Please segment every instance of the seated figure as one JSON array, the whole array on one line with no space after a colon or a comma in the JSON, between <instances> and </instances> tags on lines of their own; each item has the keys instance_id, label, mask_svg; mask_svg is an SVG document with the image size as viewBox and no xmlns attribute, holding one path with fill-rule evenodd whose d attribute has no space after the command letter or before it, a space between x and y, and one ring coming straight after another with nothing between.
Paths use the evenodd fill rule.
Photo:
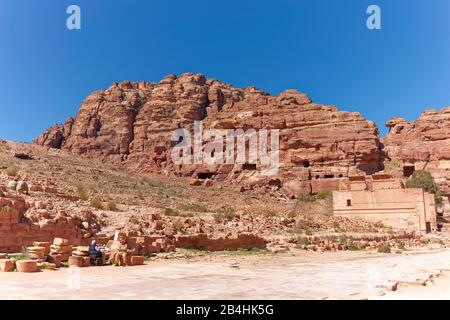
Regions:
<instances>
[{"instance_id":1,"label":"seated figure","mask_svg":"<svg viewBox=\"0 0 450 320\"><path fill-rule=\"evenodd\" d=\"M94 239L91 243L91 244L89 247L89 256L91 260L91 264L92 263L96 265L102 265L103 263L103 255L100 249L95 240Z\"/></svg>"}]
</instances>

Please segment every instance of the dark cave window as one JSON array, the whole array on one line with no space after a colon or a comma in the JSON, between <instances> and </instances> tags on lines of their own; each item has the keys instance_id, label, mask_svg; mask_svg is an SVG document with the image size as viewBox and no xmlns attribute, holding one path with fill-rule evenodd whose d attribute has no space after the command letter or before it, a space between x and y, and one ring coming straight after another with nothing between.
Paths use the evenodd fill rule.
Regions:
<instances>
[{"instance_id":1,"label":"dark cave window","mask_svg":"<svg viewBox=\"0 0 450 320\"><path fill-rule=\"evenodd\" d=\"M257 169L257 168L256 164L249 164L247 163L243 165L243 170L247 170L252 171Z\"/></svg>"},{"instance_id":2,"label":"dark cave window","mask_svg":"<svg viewBox=\"0 0 450 320\"><path fill-rule=\"evenodd\" d=\"M323 177L326 179L330 179L334 178L334 175L330 174L326 175Z\"/></svg>"},{"instance_id":3,"label":"dark cave window","mask_svg":"<svg viewBox=\"0 0 450 320\"><path fill-rule=\"evenodd\" d=\"M214 176L214 173L206 172L202 172L197 174L197 178L201 180L210 179Z\"/></svg>"},{"instance_id":4,"label":"dark cave window","mask_svg":"<svg viewBox=\"0 0 450 320\"><path fill-rule=\"evenodd\" d=\"M310 167L310 162L308 161L304 161L303 163L303 167L307 168Z\"/></svg>"},{"instance_id":5,"label":"dark cave window","mask_svg":"<svg viewBox=\"0 0 450 320\"><path fill-rule=\"evenodd\" d=\"M347 199L347 206L352 206L352 201L349 199Z\"/></svg>"},{"instance_id":6,"label":"dark cave window","mask_svg":"<svg viewBox=\"0 0 450 320\"><path fill-rule=\"evenodd\" d=\"M404 177L410 177L415 171L415 167L413 166L404 166L403 169L403 173Z\"/></svg>"}]
</instances>

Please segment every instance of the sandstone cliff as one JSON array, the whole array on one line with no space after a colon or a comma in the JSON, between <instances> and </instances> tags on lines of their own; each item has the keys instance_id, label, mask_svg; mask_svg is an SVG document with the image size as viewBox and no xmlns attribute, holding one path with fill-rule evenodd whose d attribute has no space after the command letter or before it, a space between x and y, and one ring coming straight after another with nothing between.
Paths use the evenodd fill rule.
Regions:
<instances>
[{"instance_id":1,"label":"sandstone cliff","mask_svg":"<svg viewBox=\"0 0 450 320\"><path fill-rule=\"evenodd\" d=\"M444 194L450 194L450 132L449 128L450 124L450 107L439 110L426 110L415 122L408 122L402 118L394 118L388 121L385 125L389 128L389 132L384 140L385 150L388 160L395 164L400 174L408 176L415 170L426 170L432 173L433 176Z\"/></svg>"},{"instance_id":2,"label":"sandstone cliff","mask_svg":"<svg viewBox=\"0 0 450 320\"><path fill-rule=\"evenodd\" d=\"M135 83L129 82L115 83L106 90L93 93L83 102L75 119L69 118L64 125L57 125L44 132L34 143L54 148L60 148L79 154L105 161L123 164L131 170L143 172L163 172L203 179L230 180L246 188L262 187L281 188L288 197L295 196L299 191L314 192L336 188L340 180L352 173L360 172L369 174L381 170L383 166L383 153L377 128L373 122L365 120L359 113L338 111L337 107L314 104L306 95L294 90L288 90L274 97L253 87L238 88L213 79L207 79L203 75L187 73L179 76L169 75L158 83L142 82ZM280 168L276 175L268 177L260 174L260 166L230 165L174 165L171 159L171 148L174 144L169 139L176 128L185 128L192 131L195 120L202 120L204 128L229 129L280 129Z\"/></svg>"}]
</instances>

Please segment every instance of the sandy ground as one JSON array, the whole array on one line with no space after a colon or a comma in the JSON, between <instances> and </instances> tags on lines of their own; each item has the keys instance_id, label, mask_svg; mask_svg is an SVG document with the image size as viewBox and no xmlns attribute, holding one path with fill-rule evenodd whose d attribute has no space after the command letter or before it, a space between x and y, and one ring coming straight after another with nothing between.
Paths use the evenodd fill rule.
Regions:
<instances>
[{"instance_id":1,"label":"sandy ground","mask_svg":"<svg viewBox=\"0 0 450 320\"><path fill-rule=\"evenodd\" d=\"M450 270L450 249L424 253L384 254L361 252L317 253L305 253L295 256L262 255L250 256L221 256L190 259L156 260L147 262L145 266L125 267L93 267L80 269L72 268L30 274L14 273L0 273L0 299L361 299L448 298L450 289L450 277L443 275L427 286L417 286L433 275L439 274L441 270ZM401 283L397 291L383 294L385 286L397 282Z\"/></svg>"}]
</instances>

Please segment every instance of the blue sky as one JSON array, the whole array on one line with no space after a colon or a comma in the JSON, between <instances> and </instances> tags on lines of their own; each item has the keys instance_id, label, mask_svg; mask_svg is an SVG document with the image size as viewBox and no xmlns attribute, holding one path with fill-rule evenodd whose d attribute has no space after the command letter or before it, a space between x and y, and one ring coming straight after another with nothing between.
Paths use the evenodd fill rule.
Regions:
<instances>
[{"instance_id":1,"label":"blue sky","mask_svg":"<svg viewBox=\"0 0 450 320\"><path fill-rule=\"evenodd\" d=\"M414 121L425 108L450 106L450 0L373 0L369 1L359 0L229 0L225 1L203 0L176 1L160 0L0 0L0 138L23 141L30 141L51 125L63 122L68 116L75 115L83 99L91 92L107 88L115 81L131 80L159 81L165 74L190 72L199 73L239 86L254 85L275 95L290 87L306 93L317 103L336 104L341 110L358 111L366 118L375 121L383 134L385 121L396 115ZM82 12L82 31L69 31L66 27L66 8L71 4L80 5ZM371 4L380 5L382 12L382 30L373 31L366 29L366 9Z\"/></svg>"}]
</instances>

